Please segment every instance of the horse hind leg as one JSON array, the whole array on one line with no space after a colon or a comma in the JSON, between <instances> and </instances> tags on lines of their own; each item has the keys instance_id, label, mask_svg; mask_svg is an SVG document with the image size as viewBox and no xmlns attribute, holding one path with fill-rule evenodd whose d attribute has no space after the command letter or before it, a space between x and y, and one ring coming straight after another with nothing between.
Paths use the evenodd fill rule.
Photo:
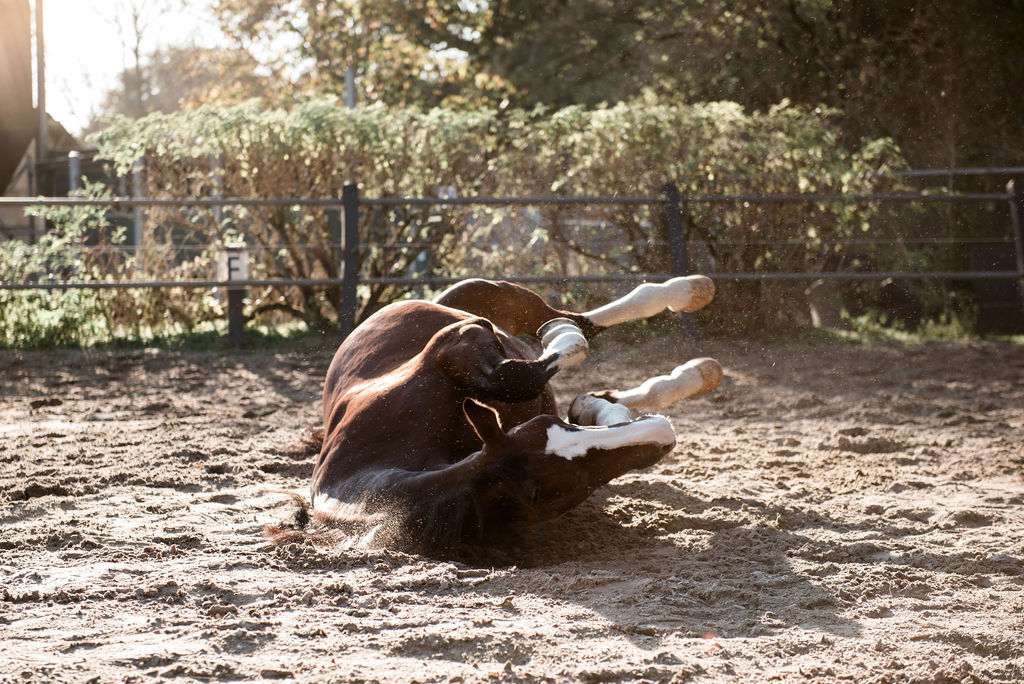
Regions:
<instances>
[{"instance_id":1,"label":"horse hind leg","mask_svg":"<svg viewBox=\"0 0 1024 684\"><path fill-rule=\"evenodd\" d=\"M602 330L630 320L650 317L664 310L693 312L708 304L714 297L715 289L712 279L701 275L676 277L660 284L646 283L638 286L625 296L585 313L559 311L549 306L535 293L523 287L509 283L478 280L465 281L442 293L435 301L486 317L499 327L513 335L530 334L542 341L543 349L539 359L552 374L581 363L589 354L589 340ZM687 394L677 394L677 387L688 387L675 373L670 379L636 393L622 397L618 402L626 404L634 400L642 402L636 407L664 408ZM661 406L643 404L647 395L668 397Z\"/></svg>"},{"instance_id":2,"label":"horse hind leg","mask_svg":"<svg viewBox=\"0 0 1024 684\"><path fill-rule=\"evenodd\" d=\"M569 410L569 421L580 425L614 425L631 420L630 410L653 409L664 409L683 399L693 398L713 390L723 381L724 375L721 365L712 358L697 358L677 367L667 374L650 378L636 387L625 390L608 390L583 394L574 399Z\"/></svg>"},{"instance_id":3,"label":"horse hind leg","mask_svg":"<svg viewBox=\"0 0 1024 684\"><path fill-rule=\"evenodd\" d=\"M509 282L472 279L460 282L438 295L436 303L483 317L509 335L530 335L540 340L543 348L538 359L550 374L578 364L586 358L589 352L587 339L597 333L597 328L588 322L583 315L554 309L538 295L527 288Z\"/></svg>"},{"instance_id":4,"label":"horse hind leg","mask_svg":"<svg viewBox=\"0 0 1024 684\"><path fill-rule=\"evenodd\" d=\"M493 281L481 279L467 279L456 284L439 294L434 301L439 304L464 311L488 319L495 325L511 335L527 335L541 338L540 329L546 323L554 319L564 318L574 322L588 339L599 330L581 314L555 309L546 303L538 294L520 285L504 281Z\"/></svg>"},{"instance_id":5,"label":"horse hind leg","mask_svg":"<svg viewBox=\"0 0 1024 684\"><path fill-rule=\"evenodd\" d=\"M472 279L460 282L439 295L434 302L486 318L498 327L512 335L531 335L541 340L543 348L539 359L551 374L578 364L586 358L589 352L588 340L602 330L627 321L652 316L664 310L691 312L703 307L712 300L715 290L712 280L701 274L674 278L659 284L647 283L634 288L630 293L599 308L583 313L561 311L549 306L539 295L524 287L509 282ZM649 390L645 389L641 395L657 392L672 394L678 381L674 379ZM684 394L669 400L660 408L671 404ZM618 402L624 404L633 400L631 395ZM637 408L648 406L642 403Z\"/></svg>"},{"instance_id":6,"label":"horse hind leg","mask_svg":"<svg viewBox=\"0 0 1024 684\"><path fill-rule=\"evenodd\" d=\"M667 309L674 312L692 312L704 307L713 299L715 292L714 282L704 275L692 275L673 278L662 283L646 283L638 286L624 296L593 310L581 314L586 321L600 330L628 321L651 317Z\"/></svg>"},{"instance_id":7,"label":"horse hind leg","mask_svg":"<svg viewBox=\"0 0 1024 684\"><path fill-rule=\"evenodd\" d=\"M551 319L563 318L573 321L588 340L602 330L627 321L650 317L665 310L692 312L706 306L714 298L715 290L713 280L701 274L673 278L662 283L646 283L638 286L624 296L595 309L582 313L577 313L554 309L533 291L513 283L480 279L464 280L449 288L435 298L436 303L484 317L512 335L531 335L541 338L540 328Z\"/></svg>"}]
</instances>

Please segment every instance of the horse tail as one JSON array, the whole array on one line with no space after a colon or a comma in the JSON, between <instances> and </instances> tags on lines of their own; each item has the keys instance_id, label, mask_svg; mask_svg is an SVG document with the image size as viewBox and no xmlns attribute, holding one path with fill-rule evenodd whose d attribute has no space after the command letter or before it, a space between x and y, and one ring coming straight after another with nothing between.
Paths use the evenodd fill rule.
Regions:
<instances>
[{"instance_id":1,"label":"horse tail","mask_svg":"<svg viewBox=\"0 0 1024 684\"><path fill-rule=\"evenodd\" d=\"M303 496L295 492L283 490L270 490L266 493L278 493L289 497L294 505L294 509L290 520L277 524L268 524L263 527L263 534L273 545L280 545L312 538L316 536L307 531L311 518L311 509L308 500Z\"/></svg>"},{"instance_id":2,"label":"horse tail","mask_svg":"<svg viewBox=\"0 0 1024 684\"><path fill-rule=\"evenodd\" d=\"M303 447L306 453L310 455L315 455L319 454L322 448L325 437L325 426L319 426L317 427L310 427L300 438L299 444Z\"/></svg>"},{"instance_id":3,"label":"horse tail","mask_svg":"<svg viewBox=\"0 0 1024 684\"><path fill-rule=\"evenodd\" d=\"M280 453L295 458L314 456L318 455L321 451L325 436L325 430L323 426L309 426L303 432L296 441L288 443L282 443L276 446L276 450Z\"/></svg>"}]
</instances>

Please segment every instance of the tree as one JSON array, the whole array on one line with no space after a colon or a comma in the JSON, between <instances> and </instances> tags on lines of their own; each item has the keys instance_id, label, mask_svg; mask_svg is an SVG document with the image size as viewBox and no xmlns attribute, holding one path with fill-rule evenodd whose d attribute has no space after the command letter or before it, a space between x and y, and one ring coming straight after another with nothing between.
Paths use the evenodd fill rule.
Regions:
<instances>
[{"instance_id":1,"label":"tree","mask_svg":"<svg viewBox=\"0 0 1024 684\"><path fill-rule=\"evenodd\" d=\"M169 113L206 104L233 104L250 99L262 99L268 104L277 104L282 93L271 85L274 81L271 75L261 74L258 66L247 52L235 49L211 48L192 45L163 47L140 59L139 65L125 70L119 86L107 92L100 109L101 114L86 127L85 133L89 134L104 128L107 116L118 114L136 118L155 112Z\"/></svg>"},{"instance_id":2,"label":"tree","mask_svg":"<svg viewBox=\"0 0 1024 684\"><path fill-rule=\"evenodd\" d=\"M486 16L485 3L419 2L336 0L216 0L214 7L226 33L268 65L290 77L291 90L303 94L344 94L346 69L354 68L359 78L359 95L361 102L400 105L476 104L488 99L496 101L505 95L502 80L486 75L458 46L430 39L440 30L472 35L479 30Z\"/></svg>"},{"instance_id":3,"label":"tree","mask_svg":"<svg viewBox=\"0 0 1024 684\"><path fill-rule=\"evenodd\" d=\"M174 11L196 6L195 0L118 0L107 11L106 19L121 44L124 62L116 86L107 91L97 114L85 129L84 134L92 133L104 127L103 118L117 114L138 118L154 112L167 113L206 104L231 104L251 98L262 98L269 104L277 104L285 94L270 85L284 81L284 75L268 72L245 50L234 47L209 47L195 43L164 45L156 38L163 20Z\"/></svg>"},{"instance_id":4,"label":"tree","mask_svg":"<svg viewBox=\"0 0 1024 684\"><path fill-rule=\"evenodd\" d=\"M915 165L947 165L1020 163L1024 140L1024 110L1017 85L1024 79L1024 0L965 0L953 4L922 0L561 0L539 3L522 0L375 0L219 0L215 5L222 24L249 50L287 64L300 92L342 92L345 66L357 67L363 101L429 106L464 101L497 105L505 99L517 106L614 103L647 92L684 102L729 100L762 111L781 101L839 108L848 144L865 137L894 137Z\"/></svg>"}]
</instances>

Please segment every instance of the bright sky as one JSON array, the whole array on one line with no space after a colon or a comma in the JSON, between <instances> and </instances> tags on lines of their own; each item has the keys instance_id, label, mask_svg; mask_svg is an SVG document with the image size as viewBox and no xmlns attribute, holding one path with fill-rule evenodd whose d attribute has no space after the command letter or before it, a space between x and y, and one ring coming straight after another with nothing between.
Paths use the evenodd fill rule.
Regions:
<instances>
[{"instance_id":1,"label":"bright sky","mask_svg":"<svg viewBox=\"0 0 1024 684\"><path fill-rule=\"evenodd\" d=\"M32 0L43 2L47 110L73 134L79 133L97 111L105 93L115 86L119 73L132 62L127 46L131 33L127 10L133 6L143 8L148 24L142 32L144 55L164 45L195 43L201 45L216 44L222 36L208 16L207 0L166 0L162 3L154 0ZM170 9L161 15L151 9L162 4Z\"/></svg>"}]
</instances>

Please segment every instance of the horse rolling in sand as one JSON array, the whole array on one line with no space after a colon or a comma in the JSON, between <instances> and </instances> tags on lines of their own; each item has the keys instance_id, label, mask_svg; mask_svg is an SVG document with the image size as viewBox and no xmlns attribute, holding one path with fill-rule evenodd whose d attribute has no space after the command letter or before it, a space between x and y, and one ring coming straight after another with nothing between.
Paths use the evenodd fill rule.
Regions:
<instances>
[{"instance_id":1,"label":"horse rolling in sand","mask_svg":"<svg viewBox=\"0 0 1024 684\"><path fill-rule=\"evenodd\" d=\"M714 389L722 379L721 365L709 358L696 359L628 390L607 390L580 395L570 404L567 419L560 419L549 382L556 372L580 363L588 354L588 340L611 326L664 311L695 311L710 302L714 294L713 281L703 276L690 276L639 286L620 299L584 314L555 310L534 292L515 284L474 279L457 283L432 301L412 300L393 303L367 318L339 347L327 372L323 395L323 438L311 480L312 520L320 526L363 530L363 541L440 554L462 546L492 546L518 538L531 524L559 516L582 502L595 489L630 470L651 466L672 450L676 438L668 419L653 414L633 418L632 410L661 408ZM308 533L269 526L269 538L282 542ZM543 350L538 354L519 335L536 337ZM310 513L305 507L298 524L308 526Z\"/></svg>"}]
</instances>

